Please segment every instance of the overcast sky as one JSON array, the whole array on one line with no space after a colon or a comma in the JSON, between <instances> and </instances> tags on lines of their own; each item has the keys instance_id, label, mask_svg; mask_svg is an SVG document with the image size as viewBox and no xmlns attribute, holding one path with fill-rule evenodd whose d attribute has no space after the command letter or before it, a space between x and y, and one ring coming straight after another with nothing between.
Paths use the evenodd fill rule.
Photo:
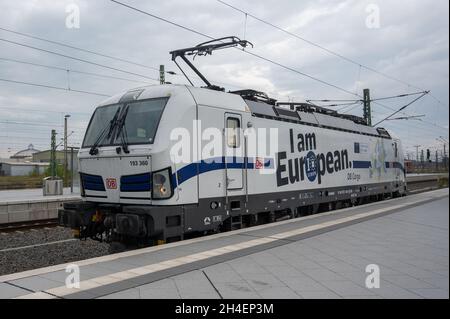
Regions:
<instances>
[{"instance_id":1,"label":"overcast sky","mask_svg":"<svg viewBox=\"0 0 450 319\"><path fill-rule=\"evenodd\" d=\"M376 98L419 91L419 87L432 93L406 109L407 114L426 114L422 121L384 121L383 126L392 130L403 140L407 152L413 152L415 144L442 149L436 138L443 135L448 141L449 89L449 5L447 0L370 1L360 0L296 0L223 0L241 9L315 43L413 86L385 77L342 59L308 43L244 15L214 0L172 0L160 1L122 0L127 4L215 37L234 35L245 38L254 44L253 52L351 92L362 94L363 88L370 88L372 97ZM159 75L155 68L164 63L167 70L178 71L170 60L169 50L195 45L208 39L106 0L20 0L2 0L0 6L0 28L16 31L139 63L148 67L138 66L0 30L0 38L56 52L145 76L141 77L74 60L6 42L0 40L0 79L27 82L44 85L111 95L147 83L154 84ZM70 114L69 131L74 131L69 140L69 145L80 146L86 125L96 104L104 100L104 96L73 92L0 81L0 158L8 157L32 143L38 149L49 149L50 129L55 128L61 135L64 114ZM213 56L196 58L195 62L206 76L229 89L252 88L266 92L277 100L334 99L354 99L355 96L236 50L216 51ZM383 101L384 106L373 105L374 123L391 113L414 98L414 97ZM80 28L66 28L66 7L73 3L80 7ZM379 9L379 27L368 27L366 19L376 13L371 3ZM12 59L62 68L52 69L9 61ZM81 71L128 79L104 78L72 72ZM168 75L166 80L175 83L187 83L182 77ZM362 116L362 107L357 107L349 113Z\"/></svg>"}]
</instances>

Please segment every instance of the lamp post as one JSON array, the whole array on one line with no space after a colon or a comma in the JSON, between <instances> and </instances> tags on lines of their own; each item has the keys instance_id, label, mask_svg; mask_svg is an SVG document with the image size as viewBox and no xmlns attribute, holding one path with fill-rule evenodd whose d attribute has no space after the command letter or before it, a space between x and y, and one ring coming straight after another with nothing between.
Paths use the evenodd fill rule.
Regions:
<instances>
[{"instance_id":1,"label":"lamp post","mask_svg":"<svg viewBox=\"0 0 450 319\"><path fill-rule=\"evenodd\" d=\"M63 184L66 180L67 176L67 159L68 161L67 154L67 126L68 118L70 118L70 114L66 114L64 117L64 153L63 172Z\"/></svg>"}]
</instances>

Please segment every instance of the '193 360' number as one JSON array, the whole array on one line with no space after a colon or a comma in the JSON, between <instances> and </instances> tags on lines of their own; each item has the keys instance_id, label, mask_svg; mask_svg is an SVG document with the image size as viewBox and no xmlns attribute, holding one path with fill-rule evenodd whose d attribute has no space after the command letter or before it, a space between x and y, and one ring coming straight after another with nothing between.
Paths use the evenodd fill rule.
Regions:
<instances>
[{"instance_id":1,"label":"'193 360' number","mask_svg":"<svg viewBox=\"0 0 450 319\"><path fill-rule=\"evenodd\" d=\"M130 166L147 166L149 165L149 161L147 160L133 160L131 161L130 162Z\"/></svg>"}]
</instances>

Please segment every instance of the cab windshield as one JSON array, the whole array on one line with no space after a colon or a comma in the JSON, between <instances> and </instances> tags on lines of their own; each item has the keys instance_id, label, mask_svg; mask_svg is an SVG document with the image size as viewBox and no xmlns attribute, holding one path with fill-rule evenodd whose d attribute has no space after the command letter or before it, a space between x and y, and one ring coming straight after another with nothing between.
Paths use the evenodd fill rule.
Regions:
<instances>
[{"instance_id":1,"label":"cab windshield","mask_svg":"<svg viewBox=\"0 0 450 319\"><path fill-rule=\"evenodd\" d=\"M116 131L118 130L117 121L123 121L124 125L121 129L125 130L128 144L149 144L153 143L160 119L168 98L156 98L126 103L103 106L96 109L92 117L83 142L83 147L91 147L95 144L99 146L121 145L121 140ZM116 113L124 116L119 117L114 121ZM127 112L121 112L127 108ZM103 134L105 131L111 134Z\"/></svg>"}]
</instances>

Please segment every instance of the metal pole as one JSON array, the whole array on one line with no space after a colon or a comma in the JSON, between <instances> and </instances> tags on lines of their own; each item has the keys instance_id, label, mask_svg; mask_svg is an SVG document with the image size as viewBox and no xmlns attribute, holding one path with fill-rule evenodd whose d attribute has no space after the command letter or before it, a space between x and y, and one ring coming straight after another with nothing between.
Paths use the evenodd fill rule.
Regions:
<instances>
[{"instance_id":1,"label":"metal pole","mask_svg":"<svg viewBox=\"0 0 450 319\"><path fill-rule=\"evenodd\" d=\"M71 116L68 114L67 113L64 117L64 154L63 173L63 185L67 183L68 175L67 177L68 164L67 147L68 137L67 126L68 118Z\"/></svg>"},{"instance_id":2,"label":"metal pole","mask_svg":"<svg viewBox=\"0 0 450 319\"><path fill-rule=\"evenodd\" d=\"M422 145L414 145L413 147L417 148L416 149L416 161L418 164L419 160L419 155L418 148Z\"/></svg>"},{"instance_id":3,"label":"metal pole","mask_svg":"<svg viewBox=\"0 0 450 319\"><path fill-rule=\"evenodd\" d=\"M436 164L435 162L436 167L436 171L440 170L439 169L438 164L438 152L436 149L435 156L435 160Z\"/></svg>"},{"instance_id":4,"label":"metal pole","mask_svg":"<svg viewBox=\"0 0 450 319\"><path fill-rule=\"evenodd\" d=\"M71 167L70 165L71 173L71 182L70 186L71 190L71 193L73 193L73 176L74 176L73 172L74 168L73 155L74 148L72 147L70 147L71 155Z\"/></svg>"},{"instance_id":5,"label":"metal pole","mask_svg":"<svg viewBox=\"0 0 450 319\"><path fill-rule=\"evenodd\" d=\"M421 158L420 156L422 171L424 168L424 151L422 148L421 153Z\"/></svg>"},{"instance_id":6,"label":"metal pole","mask_svg":"<svg viewBox=\"0 0 450 319\"><path fill-rule=\"evenodd\" d=\"M444 142L444 165L446 171L448 166L448 163L446 151L446 145Z\"/></svg>"},{"instance_id":7,"label":"metal pole","mask_svg":"<svg viewBox=\"0 0 450 319\"><path fill-rule=\"evenodd\" d=\"M64 116L64 152L63 171L63 184L64 186L67 176L66 177L67 166L67 116L68 115Z\"/></svg>"},{"instance_id":8,"label":"metal pole","mask_svg":"<svg viewBox=\"0 0 450 319\"><path fill-rule=\"evenodd\" d=\"M165 84L165 69L164 65L160 65L160 84Z\"/></svg>"},{"instance_id":9,"label":"metal pole","mask_svg":"<svg viewBox=\"0 0 450 319\"><path fill-rule=\"evenodd\" d=\"M372 126L371 111L371 110L370 89L365 89L363 90L364 112L364 119L365 119L368 126Z\"/></svg>"},{"instance_id":10,"label":"metal pole","mask_svg":"<svg viewBox=\"0 0 450 319\"><path fill-rule=\"evenodd\" d=\"M56 131L53 129L51 132L51 143L50 164L52 179L55 179L56 175L56 153L55 155L56 149Z\"/></svg>"}]
</instances>

